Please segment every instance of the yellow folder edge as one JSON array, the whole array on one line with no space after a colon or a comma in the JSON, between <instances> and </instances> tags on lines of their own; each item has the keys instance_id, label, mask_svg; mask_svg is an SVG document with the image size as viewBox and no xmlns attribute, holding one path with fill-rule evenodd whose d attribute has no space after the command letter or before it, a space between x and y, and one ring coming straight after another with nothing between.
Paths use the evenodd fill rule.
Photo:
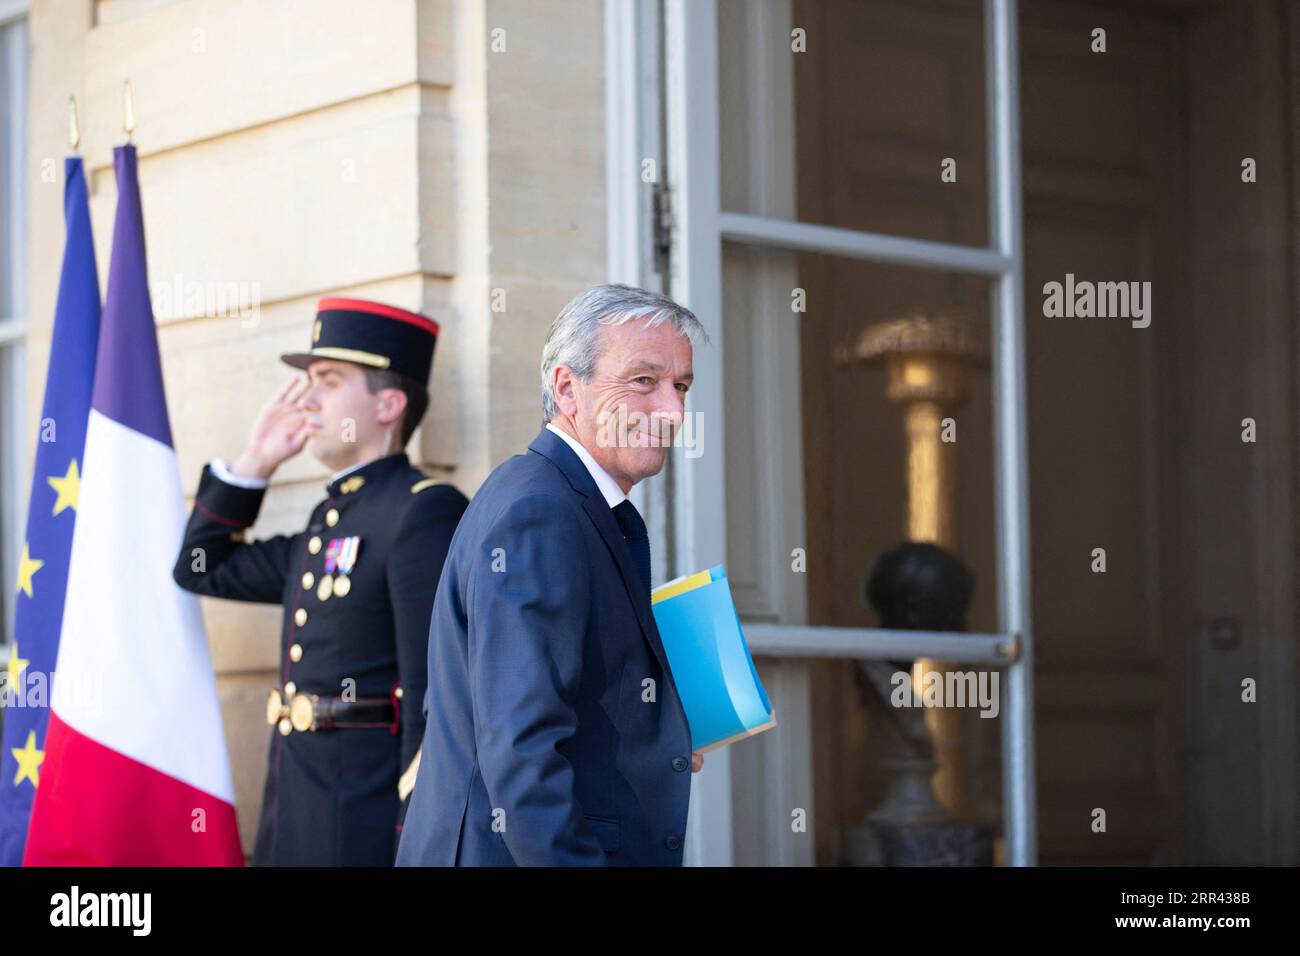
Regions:
<instances>
[{"instance_id":1,"label":"yellow folder edge","mask_svg":"<svg viewBox=\"0 0 1300 956\"><path fill-rule=\"evenodd\" d=\"M767 722L753 728L748 729L707 746L695 752L702 754L731 744L748 737L756 735L777 726L777 721L774 717Z\"/></svg>"},{"instance_id":2,"label":"yellow folder edge","mask_svg":"<svg viewBox=\"0 0 1300 956\"><path fill-rule=\"evenodd\" d=\"M705 570L667 583L653 590L651 594L651 603L655 604L712 582L711 571Z\"/></svg>"}]
</instances>

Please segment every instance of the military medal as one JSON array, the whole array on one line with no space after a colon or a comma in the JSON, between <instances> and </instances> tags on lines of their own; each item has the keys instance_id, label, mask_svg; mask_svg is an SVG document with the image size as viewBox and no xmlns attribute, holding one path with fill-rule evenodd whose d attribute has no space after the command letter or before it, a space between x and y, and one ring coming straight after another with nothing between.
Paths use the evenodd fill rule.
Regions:
<instances>
[{"instance_id":1,"label":"military medal","mask_svg":"<svg viewBox=\"0 0 1300 956\"><path fill-rule=\"evenodd\" d=\"M333 591L336 596L343 597L349 593L351 585L350 575L354 568L356 562L361 538L358 536L353 536L336 540L339 546L335 563L339 573L333 585ZM331 546L336 543L332 541Z\"/></svg>"},{"instance_id":2,"label":"military medal","mask_svg":"<svg viewBox=\"0 0 1300 956\"><path fill-rule=\"evenodd\" d=\"M339 565L339 558L345 539L331 539L327 545L325 554L324 571L316 592L319 600L323 601L328 600L334 593L346 593L338 591L337 582L333 576Z\"/></svg>"}]
</instances>

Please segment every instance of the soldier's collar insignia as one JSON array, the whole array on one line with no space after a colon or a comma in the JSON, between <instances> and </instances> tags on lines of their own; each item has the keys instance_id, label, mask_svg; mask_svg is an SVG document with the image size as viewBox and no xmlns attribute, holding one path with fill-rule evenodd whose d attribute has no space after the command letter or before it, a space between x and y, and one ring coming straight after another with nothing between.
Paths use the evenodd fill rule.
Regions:
<instances>
[{"instance_id":1,"label":"soldier's collar insignia","mask_svg":"<svg viewBox=\"0 0 1300 956\"><path fill-rule=\"evenodd\" d=\"M374 459L349 471L333 479L326 484L327 493L332 496L344 493L353 493L360 489L366 482L383 482L387 476L410 468L409 459L403 451Z\"/></svg>"}]
</instances>

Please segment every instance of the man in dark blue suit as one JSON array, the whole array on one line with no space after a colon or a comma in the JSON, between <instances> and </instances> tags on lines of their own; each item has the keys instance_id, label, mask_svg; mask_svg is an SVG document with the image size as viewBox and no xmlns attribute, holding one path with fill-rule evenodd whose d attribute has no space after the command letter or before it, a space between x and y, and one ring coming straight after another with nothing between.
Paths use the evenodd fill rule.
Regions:
<instances>
[{"instance_id":1,"label":"man in dark blue suit","mask_svg":"<svg viewBox=\"0 0 1300 956\"><path fill-rule=\"evenodd\" d=\"M703 758L691 753L690 732L651 612L649 544L645 524L626 495L637 482L658 473L684 413L685 394L692 382L692 347L706 336L692 313L663 296L623 286L599 286L580 294L556 317L542 354L543 428L527 451L498 466L475 495L454 536L435 600L430 631L427 721L420 761L399 847L397 865L681 865L692 770L698 770Z\"/></svg>"}]
</instances>

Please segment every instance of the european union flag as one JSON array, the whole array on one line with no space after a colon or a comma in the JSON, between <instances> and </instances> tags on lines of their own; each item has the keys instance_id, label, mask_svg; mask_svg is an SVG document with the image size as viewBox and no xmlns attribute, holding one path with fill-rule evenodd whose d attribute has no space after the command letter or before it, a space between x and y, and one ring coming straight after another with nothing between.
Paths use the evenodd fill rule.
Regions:
<instances>
[{"instance_id":1,"label":"european union flag","mask_svg":"<svg viewBox=\"0 0 1300 956\"><path fill-rule=\"evenodd\" d=\"M79 157L65 160L65 211L66 237L24 542L19 561L13 647L7 672L0 672L4 713L3 749L0 753L0 864L17 867L22 861L33 799L40 780L54 667L57 658L80 481L80 472L93 386L101 312L98 281L83 168Z\"/></svg>"}]
</instances>

